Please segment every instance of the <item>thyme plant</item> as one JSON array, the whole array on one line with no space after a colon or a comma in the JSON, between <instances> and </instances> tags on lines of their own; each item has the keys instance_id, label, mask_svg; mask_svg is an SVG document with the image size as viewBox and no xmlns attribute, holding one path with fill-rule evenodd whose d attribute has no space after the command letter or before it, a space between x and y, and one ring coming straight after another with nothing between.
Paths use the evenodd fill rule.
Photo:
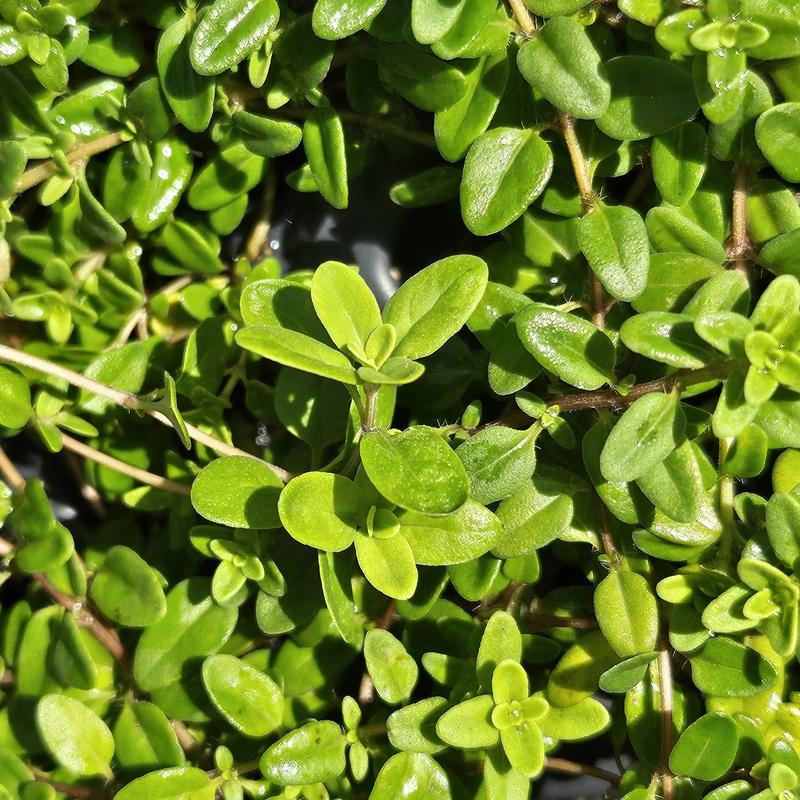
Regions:
<instances>
[{"instance_id":1,"label":"thyme plant","mask_svg":"<svg viewBox=\"0 0 800 800\"><path fill-rule=\"evenodd\" d=\"M800 701L797 666L800 538L800 8L799 0L184 0L0 0L0 552L0 798L116 800L327 800L526 800L549 772L594 779L598 793L635 800L788 800L800 797ZM392 202L441 222L440 236L382 309L356 266L331 260L282 266L272 249L271 226L292 193L318 193L334 209L345 209L353 179L375 188L386 174L406 176L390 188ZM60 513L65 483L79 499L77 517ZM20 469L34 453L58 483Z\"/></svg>"}]
</instances>

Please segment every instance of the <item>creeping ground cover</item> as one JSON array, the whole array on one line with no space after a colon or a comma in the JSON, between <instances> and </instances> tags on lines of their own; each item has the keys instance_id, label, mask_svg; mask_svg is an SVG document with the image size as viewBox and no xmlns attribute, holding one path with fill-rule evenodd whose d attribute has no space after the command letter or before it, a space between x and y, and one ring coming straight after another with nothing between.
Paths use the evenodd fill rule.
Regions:
<instances>
[{"instance_id":1,"label":"creeping ground cover","mask_svg":"<svg viewBox=\"0 0 800 800\"><path fill-rule=\"evenodd\" d=\"M523 800L557 795L655 800L791 800L800 794L800 0L90 0L0 0L0 800ZM377 232L353 207L366 190L366 206L387 202L406 234L393 243L386 275L340 259L323 235L291 257L278 234L310 212L317 227L375 244ZM387 301L377 286L399 275L399 287ZM433 238L412 235L423 220Z\"/></svg>"}]
</instances>

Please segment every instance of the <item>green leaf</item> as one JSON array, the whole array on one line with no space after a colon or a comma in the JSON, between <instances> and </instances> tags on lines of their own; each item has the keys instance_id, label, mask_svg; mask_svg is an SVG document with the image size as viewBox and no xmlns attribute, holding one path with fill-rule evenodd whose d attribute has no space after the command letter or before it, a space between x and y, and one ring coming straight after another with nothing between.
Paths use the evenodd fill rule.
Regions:
<instances>
[{"instance_id":1,"label":"green leaf","mask_svg":"<svg viewBox=\"0 0 800 800\"><path fill-rule=\"evenodd\" d=\"M208 127L213 111L215 88L214 82L194 69L190 60L190 40L189 17L182 17L177 19L164 31L159 40L156 59L158 73L162 88L170 107L183 125L191 132L202 132Z\"/></svg>"},{"instance_id":2,"label":"green leaf","mask_svg":"<svg viewBox=\"0 0 800 800\"><path fill-rule=\"evenodd\" d=\"M499 558L512 558L532 553L550 543L565 531L573 518L573 502L569 494L565 493L563 484L549 479L537 477L525 484L519 491L501 502L497 510L497 517L502 525L502 533L492 548L492 553Z\"/></svg>"},{"instance_id":3,"label":"green leaf","mask_svg":"<svg viewBox=\"0 0 800 800\"><path fill-rule=\"evenodd\" d=\"M491 721L491 713L495 706L494 700L488 695L480 695L457 704L444 713L439 719L436 726L436 733L442 740L451 746L464 749L487 748L496 745L499 740L499 733Z\"/></svg>"},{"instance_id":4,"label":"green leaf","mask_svg":"<svg viewBox=\"0 0 800 800\"><path fill-rule=\"evenodd\" d=\"M767 160L786 181L800 182L800 169L793 155L800 144L800 101L776 105L761 114L756 123L755 134L758 145Z\"/></svg>"},{"instance_id":5,"label":"green leaf","mask_svg":"<svg viewBox=\"0 0 800 800\"><path fill-rule=\"evenodd\" d=\"M642 681L647 671L648 665L658 657L658 653L652 652L632 656L606 670L600 677L599 688L608 693L624 693Z\"/></svg>"},{"instance_id":6,"label":"green leaf","mask_svg":"<svg viewBox=\"0 0 800 800\"><path fill-rule=\"evenodd\" d=\"M529 697L529 680L526 671L515 659L504 659L494 668L491 685L493 701L497 704L504 704L513 701L521 702Z\"/></svg>"},{"instance_id":7,"label":"green leaf","mask_svg":"<svg viewBox=\"0 0 800 800\"><path fill-rule=\"evenodd\" d=\"M594 596L594 607L599 626L609 644L618 654L624 658L650 652L655 648L658 636L659 624L657 603L646 579L637 573L615 568L611 573L598 584Z\"/></svg>"},{"instance_id":8,"label":"green leaf","mask_svg":"<svg viewBox=\"0 0 800 800\"><path fill-rule=\"evenodd\" d=\"M533 427L527 430L517 430L500 426L491 426L470 437L455 450L461 460L469 478L472 497L480 503L487 504L509 497L521 488L533 474L536 464L535 442L538 431Z\"/></svg>"},{"instance_id":9,"label":"green leaf","mask_svg":"<svg viewBox=\"0 0 800 800\"><path fill-rule=\"evenodd\" d=\"M162 587L155 572L134 550L122 545L117 545L109 549L102 564L93 577L90 589L90 597L104 615L118 624L129 627L145 627L159 621L166 612L166 601Z\"/></svg>"},{"instance_id":10,"label":"green leaf","mask_svg":"<svg viewBox=\"0 0 800 800\"><path fill-rule=\"evenodd\" d=\"M379 13L386 3L386 0L358 0L349 3L344 7L335 0L320 0L314 7L312 18L312 24L315 35L322 39L329 40L338 40L354 34L361 30Z\"/></svg>"},{"instance_id":11,"label":"green leaf","mask_svg":"<svg viewBox=\"0 0 800 800\"><path fill-rule=\"evenodd\" d=\"M594 119L604 114L608 107L611 95L609 83L598 52L582 24L567 16L559 16L548 20L536 34L520 48L517 57L517 65L524 78L555 107L572 116L582 119Z\"/></svg>"},{"instance_id":12,"label":"green leaf","mask_svg":"<svg viewBox=\"0 0 800 800\"><path fill-rule=\"evenodd\" d=\"M420 48L404 44L383 44L378 50L378 60L379 74L397 93L422 110L435 112L448 108L457 102L465 93L467 86L465 78L459 70Z\"/></svg>"},{"instance_id":13,"label":"green leaf","mask_svg":"<svg viewBox=\"0 0 800 800\"><path fill-rule=\"evenodd\" d=\"M443 437L435 429L425 426L415 426L401 432L373 431L365 435L361 441L361 457L367 475L383 497L407 510L433 514L450 514L463 506L469 496L469 479L462 463Z\"/></svg>"},{"instance_id":14,"label":"green leaf","mask_svg":"<svg viewBox=\"0 0 800 800\"><path fill-rule=\"evenodd\" d=\"M347 384L357 384L356 373L346 356L330 347L302 333L272 325L248 325L236 333L236 342L245 349L284 365Z\"/></svg>"},{"instance_id":15,"label":"green leaf","mask_svg":"<svg viewBox=\"0 0 800 800\"><path fill-rule=\"evenodd\" d=\"M592 697L588 697L575 704L562 708L550 705L544 717L537 723L543 735L559 741L578 741L594 737L608 728L611 723L611 717L604 705Z\"/></svg>"},{"instance_id":16,"label":"green leaf","mask_svg":"<svg viewBox=\"0 0 800 800\"><path fill-rule=\"evenodd\" d=\"M423 171L393 185L389 192L389 196L393 203L406 208L417 208L443 203L457 196L461 178L461 170L450 166L440 165Z\"/></svg>"},{"instance_id":17,"label":"green leaf","mask_svg":"<svg viewBox=\"0 0 800 800\"><path fill-rule=\"evenodd\" d=\"M189 147L177 137L173 135L168 135L153 144L151 156L153 162L149 179L131 214L131 220L138 231L148 233L160 227L167 221L179 202L192 174L193 164Z\"/></svg>"},{"instance_id":18,"label":"green leaf","mask_svg":"<svg viewBox=\"0 0 800 800\"><path fill-rule=\"evenodd\" d=\"M27 422L32 414L30 390L28 382L20 373L13 369L0 366L0 425L10 429L22 428Z\"/></svg>"},{"instance_id":19,"label":"green leaf","mask_svg":"<svg viewBox=\"0 0 800 800\"><path fill-rule=\"evenodd\" d=\"M310 169L321 194L334 208L343 209L348 206L348 180L344 133L340 117L329 105L315 109L305 122L303 128L303 142Z\"/></svg>"},{"instance_id":20,"label":"green leaf","mask_svg":"<svg viewBox=\"0 0 800 800\"><path fill-rule=\"evenodd\" d=\"M518 218L544 189L552 174L553 156L549 147L535 131L501 127L486 132L477 138L470 148L465 160L460 193L461 208L465 223L471 232L483 236L499 232Z\"/></svg>"},{"instance_id":21,"label":"green leaf","mask_svg":"<svg viewBox=\"0 0 800 800\"><path fill-rule=\"evenodd\" d=\"M488 269L483 259L470 255L450 256L435 262L408 279L389 300L383 311L383 322L393 325L398 336L393 355L414 359L427 356L435 352L466 323L485 291L488 278Z\"/></svg>"},{"instance_id":22,"label":"green leaf","mask_svg":"<svg viewBox=\"0 0 800 800\"><path fill-rule=\"evenodd\" d=\"M541 303L534 303L519 312L514 318L520 341L542 366L565 382L582 389L593 390L612 380L615 357L613 345L610 339L591 322Z\"/></svg>"},{"instance_id":23,"label":"green leaf","mask_svg":"<svg viewBox=\"0 0 800 800\"><path fill-rule=\"evenodd\" d=\"M654 181L664 201L678 207L688 202L697 190L706 171L707 139L705 128L694 122L686 122L654 138L651 153L651 162Z\"/></svg>"},{"instance_id":24,"label":"green leaf","mask_svg":"<svg viewBox=\"0 0 800 800\"><path fill-rule=\"evenodd\" d=\"M213 237L204 236L201 231L185 222L178 220L171 220L164 228L161 234L161 242L165 249L182 265L189 269L203 274L214 275L222 271L222 264L219 257L219 242L213 242ZM207 240L212 237L212 241Z\"/></svg>"},{"instance_id":25,"label":"green leaf","mask_svg":"<svg viewBox=\"0 0 800 800\"><path fill-rule=\"evenodd\" d=\"M669 767L674 774L706 781L714 781L726 774L732 765L737 752L738 736L736 725L731 717L723 713L712 713L704 715L687 727L676 742L669 759Z\"/></svg>"},{"instance_id":26,"label":"green leaf","mask_svg":"<svg viewBox=\"0 0 800 800\"><path fill-rule=\"evenodd\" d=\"M629 349L650 359L677 368L697 369L706 365L711 361L719 357L695 332L693 320L688 315L657 311L636 315L626 320L620 329L620 338Z\"/></svg>"},{"instance_id":27,"label":"green leaf","mask_svg":"<svg viewBox=\"0 0 800 800\"><path fill-rule=\"evenodd\" d=\"M523 642L516 620L507 611L495 611L487 622L482 635L476 660L476 675L481 686L488 690L492 684L492 678L496 668L502 661L509 659L519 661L522 657Z\"/></svg>"},{"instance_id":28,"label":"green leaf","mask_svg":"<svg viewBox=\"0 0 800 800\"><path fill-rule=\"evenodd\" d=\"M690 119L696 113L698 105L691 75L676 63L664 59L640 55L624 55L613 58L605 64L611 88L611 100L608 108L596 122L602 132L613 138L624 140L639 140L663 133ZM653 87L660 87L656 93Z\"/></svg>"},{"instance_id":29,"label":"green leaf","mask_svg":"<svg viewBox=\"0 0 800 800\"><path fill-rule=\"evenodd\" d=\"M622 481L614 482L607 481L603 476L600 467L601 454L611 430L612 420L606 419L598 422L585 434L582 443L582 452L584 464L588 475L598 494L605 505L617 519L629 524L636 524L646 518L652 510L647 500L635 483Z\"/></svg>"},{"instance_id":30,"label":"green leaf","mask_svg":"<svg viewBox=\"0 0 800 800\"><path fill-rule=\"evenodd\" d=\"M227 640L233 631L237 618L236 608L224 608L215 604L210 594L210 582L207 578L195 577L180 582L167 594L167 612L159 621L147 627L138 642L133 663L133 676L140 690L149 692L176 684L181 680L184 667L195 659L215 653Z\"/></svg>"},{"instance_id":31,"label":"green leaf","mask_svg":"<svg viewBox=\"0 0 800 800\"><path fill-rule=\"evenodd\" d=\"M411 546L417 564L430 565L446 565L465 562L482 555L492 549L501 533L502 529L499 519L484 506L469 499L456 512L443 516L434 516L412 511L401 512L398 516L401 528L401 534Z\"/></svg>"},{"instance_id":32,"label":"green leaf","mask_svg":"<svg viewBox=\"0 0 800 800\"><path fill-rule=\"evenodd\" d=\"M74 544L70 532L56 520L41 481L37 479L27 481L21 497L15 504L9 520L15 531L23 540L22 545L18 543L14 557L15 566L23 572L32 573L50 570L67 562L74 552Z\"/></svg>"},{"instance_id":33,"label":"green leaf","mask_svg":"<svg viewBox=\"0 0 800 800\"><path fill-rule=\"evenodd\" d=\"M444 770L428 755L421 753L397 753L386 761L377 776L369 800L451 800L452 797L448 778Z\"/></svg>"},{"instance_id":34,"label":"green leaf","mask_svg":"<svg viewBox=\"0 0 800 800\"><path fill-rule=\"evenodd\" d=\"M232 203L261 182L266 163L264 158L251 152L244 143L234 140L232 144L226 146L206 164L197 176L188 193L187 200L192 208L202 211L212 211Z\"/></svg>"},{"instance_id":35,"label":"green leaf","mask_svg":"<svg viewBox=\"0 0 800 800\"><path fill-rule=\"evenodd\" d=\"M58 681L63 685L89 690L94 688L97 680L97 669L73 614L64 612L59 625L55 627L49 655L49 668Z\"/></svg>"},{"instance_id":36,"label":"green leaf","mask_svg":"<svg viewBox=\"0 0 800 800\"><path fill-rule=\"evenodd\" d=\"M270 781L280 786L293 786L324 782L334 779L343 773L346 767L345 756L346 740L338 725L331 721L312 721L290 732L269 747L260 758L260 768L264 776Z\"/></svg>"},{"instance_id":37,"label":"green leaf","mask_svg":"<svg viewBox=\"0 0 800 800\"><path fill-rule=\"evenodd\" d=\"M179 766L184 763L185 756L178 742L176 734L164 713L155 704L145 701L131 701L125 703L114 724L113 730L115 742L115 759L122 770L140 773L160 767Z\"/></svg>"},{"instance_id":38,"label":"green leaf","mask_svg":"<svg viewBox=\"0 0 800 800\"><path fill-rule=\"evenodd\" d=\"M644 223L636 211L626 206L607 206L599 200L587 215L581 218L578 228L578 240L590 266L610 295L620 300L631 301L640 296L647 286L650 256L649 244Z\"/></svg>"},{"instance_id":39,"label":"green leaf","mask_svg":"<svg viewBox=\"0 0 800 800\"><path fill-rule=\"evenodd\" d=\"M217 709L234 728L249 737L262 739L282 725L284 700L281 690L270 677L232 655L217 654L210 656L203 661L202 678L206 691Z\"/></svg>"},{"instance_id":40,"label":"green leaf","mask_svg":"<svg viewBox=\"0 0 800 800\"><path fill-rule=\"evenodd\" d=\"M778 678L774 666L755 650L726 637L717 637L709 640L698 653L691 657L692 679L699 690L705 694L720 697L747 697L759 694L769 689Z\"/></svg>"},{"instance_id":41,"label":"green leaf","mask_svg":"<svg viewBox=\"0 0 800 800\"><path fill-rule=\"evenodd\" d=\"M379 308L372 292L356 270L339 262L327 261L320 265L315 272L311 286L311 295L315 310L335 345L342 350L350 349L355 354L364 352L369 335L381 324L381 317Z\"/></svg>"},{"instance_id":42,"label":"green leaf","mask_svg":"<svg viewBox=\"0 0 800 800\"><path fill-rule=\"evenodd\" d=\"M454 104L436 113L434 124L434 133L437 147L445 160L454 162L462 159L472 144L487 128L497 108L506 85L509 69L508 60L505 50L467 63L465 74L467 89L463 96Z\"/></svg>"},{"instance_id":43,"label":"green leaf","mask_svg":"<svg viewBox=\"0 0 800 800\"><path fill-rule=\"evenodd\" d=\"M352 544L356 531L356 521L363 504L362 494L358 487L345 476L319 472L307 472L291 480L280 495L278 506L281 522L292 537L301 543L321 550L332 551L344 550Z\"/></svg>"},{"instance_id":44,"label":"green leaf","mask_svg":"<svg viewBox=\"0 0 800 800\"><path fill-rule=\"evenodd\" d=\"M127 784L115 795L114 800L213 800L218 785L216 781L212 781L204 770L190 766L182 766L152 772L136 779Z\"/></svg>"},{"instance_id":45,"label":"green leaf","mask_svg":"<svg viewBox=\"0 0 800 800\"><path fill-rule=\"evenodd\" d=\"M429 697L415 703L399 708L390 715L386 722L388 738L394 748L403 752L434 754L446 749L446 745L438 737L435 730L436 722L449 704L443 697Z\"/></svg>"},{"instance_id":46,"label":"green leaf","mask_svg":"<svg viewBox=\"0 0 800 800\"><path fill-rule=\"evenodd\" d=\"M319 551L318 555L320 576L320 580L326 605L336 628L344 640L350 644L360 645L363 635L362 630L354 615L355 604L352 585L352 560L348 554L341 555L327 551Z\"/></svg>"},{"instance_id":47,"label":"green leaf","mask_svg":"<svg viewBox=\"0 0 800 800\"><path fill-rule=\"evenodd\" d=\"M540 731L536 724L526 721L521 724L511 726L500 731L500 737L504 751L511 765L516 771L529 778L534 778L543 770L545 760L543 739Z\"/></svg>"},{"instance_id":48,"label":"green leaf","mask_svg":"<svg viewBox=\"0 0 800 800\"><path fill-rule=\"evenodd\" d=\"M379 538L358 532L355 539L355 550L359 565L371 585L388 596L400 600L405 600L411 597L417 589L418 574L413 551L404 537L397 534L389 538Z\"/></svg>"},{"instance_id":49,"label":"green leaf","mask_svg":"<svg viewBox=\"0 0 800 800\"><path fill-rule=\"evenodd\" d=\"M770 543L778 559L785 565L791 569L800 556L800 499L795 492L777 492L768 500L766 511L766 519L767 531Z\"/></svg>"},{"instance_id":50,"label":"green leaf","mask_svg":"<svg viewBox=\"0 0 800 800\"><path fill-rule=\"evenodd\" d=\"M191 493L192 504L197 512L210 521L233 527L252 529L270 529L281 527L278 515L278 498L284 484L265 463L247 456L226 456L214 460L203 469L193 482Z\"/></svg>"},{"instance_id":51,"label":"green leaf","mask_svg":"<svg viewBox=\"0 0 800 800\"><path fill-rule=\"evenodd\" d=\"M262 279L252 281L244 287L240 301L240 309L243 320L247 326L269 325L284 328L304 334L312 338L327 341L326 331L317 316L313 305L310 288L297 283L281 279Z\"/></svg>"},{"instance_id":52,"label":"green leaf","mask_svg":"<svg viewBox=\"0 0 800 800\"><path fill-rule=\"evenodd\" d=\"M367 632L364 643L364 654L367 668L379 696L389 705L406 704L418 680L418 668L416 662L406 651L405 647L388 631L377 628Z\"/></svg>"},{"instance_id":53,"label":"green leaf","mask_svg":"<svg viewBox=\"0 0 800 800\"><path fill-rule=\"evenodd\" d=\"M102 353L88 364L82 373L87 377L112 386L117 389L132 394L138 393L142 387L145 379L149 358L149 352L145 345L140 342L133 342ZM83 411L94 414L101 414L114 405L111 401L87 391L80 391L79 404Z\"/></svg>"},{"instance_id":54,"label":"green leaf","mask_svg":"<svg viewBox=\"0 0 800 800\"><path fill-rule=\"evenodd\" d=\"M660 206L651 209L646 216L646 227L651 243L656 250L669 252L682 251L693 253L717 263L722 263L725 258L725 251L720 242L700 224L694 221L676 209L669 206Z\"/></svg>"},{"instance_id":55,"label":"green leaf","mask_svg":"<svg viewBox=\"0 0 800 800\"><path fill-rule=\"evenodd\" d=\"M113 735L105 723L89 708L77 700L63 695L45 694L36 705L36 723L39 735L48 751L57 763L78 776L110 776L110 764L114 751Z\"/></svg>"},{"instance_id":56,"label":"green leaf","mask_svg":"<svg viewBox=\"0 0 800 800\"><path fill-rule=\"evenodd\" d=\"M638 486L649 500L660 510L672 519L681 522L690 522L697 517L703 497L704 487L701 472L692 445L686 440L662 461L658 462L636 481Z\"/></svg>"},{"instance_id":57,"label":"green leaf","mask_svg":"<svg viewBox=\"0 0 800 800\"><path fill-rule=\"evenodd\" d=\"M79 201L82 217L82 224L87 233L93 238L108 244L120 244L126 240L126 232L112 216L93 195L84 178L78 178L77 182Z\"/></svg>"},{"instance_id":58,"label":"green leaf","mask_svg":"<svg viewBox=\"0 0 800 800\"><path fill-rule=\"evenodd\" d=\"M237 111L232 115L232 119L239 131L243 142L250 151L261 156L271 158L287 154L295 150L302 141L302 129L297 125L287 120L277 119L258 115L245 111Z\"/></svg>"},{"instance_id":59,"label":"green leaf","mask_svg":"<svg viewBox=\"0 0 800 800\"><path fill-rule=\"evenodd\" d=\"M243 3L238 0L215 0L201 19L194 32L189 51L192 66L197 73L208 76L219 74L239 63L256 50L277 24L280 12L276 0L247 0Z\"/></svg>"},{"instance_id":60,"label":"green leaf","mask_svg":"<svg viewBox=\"0 0 800 800\"><path fill-rule=\"evenodd\" d=\"M682 439L686 422L676 394L651 393L638 398L626 411L611 431L601 454L600 466L603 477L609 481L628 481L640 478L672 452Z\"/></svg>"}]
</instances>

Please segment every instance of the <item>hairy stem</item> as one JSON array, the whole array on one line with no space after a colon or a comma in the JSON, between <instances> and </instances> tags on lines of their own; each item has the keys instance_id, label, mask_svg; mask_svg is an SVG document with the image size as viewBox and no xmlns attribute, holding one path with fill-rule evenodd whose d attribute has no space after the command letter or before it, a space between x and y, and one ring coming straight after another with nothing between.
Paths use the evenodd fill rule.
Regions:
<instances>
[{"instance_id":1,"label":"hairy stem","mask_svg":"<svg viewBox=\"0 0 800 800\"><path fill-rule=\"evenodd\" d=\"M674 702L672 676L672 667L668 641L663 633L659 641L658 654L658 678L660 687L661 739L659 771L663 800L672 800L673 794L672 774L668 764L673 744L673 708Z\"/></svg>"},{"instance_id":2,"label":"hairy stem","mask_svg":"<svg viewBox=\"0 0 800 800\"><path fill-rule=\"evenodd\" d=\"M747 258L750 248L750 242L747 230L747 192L748 170L746 162L742 160L737 164L732 201L732 231L727 250L727 256L733 262L734 268L746 275L748 268Z\"/></svg>"},{"instance_id":3,"label":"hairy stem","mask_svg":"<svg viewBox=\"0 0 800 800\"><path fill-rule=\"evenodd\" d=\"M644 395L655 392L670 393L676 388L691 386L727 377L739 363L735 360L728 360L710 366L692 370L679 370L669 376L633 385L624 396L613 389L554 396L547 399L548 404L558 406L561 413L567 412L605 408L616 410L623 410Z\"/></svg>"},{"instance_id":4,"label":"hairy stem","mask_svg":"<svg viewBox=\"0 0 800 800\"><path fill-rule=\"evenodd\" d=\"M159 411L141 407L143 403L137 395L125 392L97 381L65 367L5 345L0 345L0 361L11 363L66 380L73 385L105 398L125 408L132 410L140 410L168 427L173 427L171 421ZM237 455L257 459L254 455L213 437L190 424L185 423L190 438L221 455ZM283 482L288 482L293 475L277 465L264 462Z\"/></svg>"},{"instance_id":5,"label":"hairy stem","mask_svg":"<svg viewBox=\"0 0 800 800\"><path fill-rule=\"evenodd\" d=\"M584 213L590 211L596 199L593 189L588 167L582 148L575 129L575 121L573 117L561 111L558 111L558 118L563 138L570 157Z\"/></svg>"},{"instance_id":6,"label":"hairy stem","mask_svg":"<svg viewBox=\"0 0 800 800\"><path fill-rule=\"evenodd\" d=\"M115 147L126 140L127 132L117 131L77 145L66 153L66 157L70 165L79 166L95 155ZM16 183L14 189L15 193L19 194L39 184L59 171L59 166L55 159L48 159L25 170Z\"/></svg>"},{"instance_id":7,"label":"hairy stem","mask_svg":"<svg viewBox=\"0 0 800 800\"><path fill-rule=\"evenodd\" d=\"M142 469L129 465L122 461L99 451L67 435L62 433L62 440L65 448L81 456L118 472L129 476L142 483L177 494L188 496L190 492L189 486L152 473Z\"/></svg>"}]
</instances>

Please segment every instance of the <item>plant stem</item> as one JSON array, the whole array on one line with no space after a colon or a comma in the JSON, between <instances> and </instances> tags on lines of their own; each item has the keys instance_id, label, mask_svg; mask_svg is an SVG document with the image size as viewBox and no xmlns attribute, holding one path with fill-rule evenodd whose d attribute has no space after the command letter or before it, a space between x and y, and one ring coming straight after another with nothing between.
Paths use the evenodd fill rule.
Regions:
<instances>
[{"instance_id":1,"label":"plant stem","mask_svg":"<svg viewBox=\"0 0 800 800\"><path fill-rule=\"evenodd\" d=\"M728 376L739 363L735 360L731 359L710 366L692 370L679 370L669 376L633 385L624 396L613 389L595 391L578 394L559 395L548 398L548 405L557 405L561 413L567 412L605 408L616 410L623 410L644 395L655 392L670 393L677 387L686 387L703 383Z\"/></svg>"},{"instance_id":2,"label":"plant stem","mask_svg":"<svg viewBox=\"0 0 800 800\"><path fill-rule=\"evenodd\" d=\"M619 786L620 780L619 776L611 772L601 768L593 766L581 764L570 760L554 757L547 757L545 763L545 768L549 770L565 774L579 775L583 775L596 778L605 781L615 787Z\"/></svg>"},{"instance_id":3,"label":"plant stem","mask_svg":"<svg viewBox=\"0 0 800 800\"><path fill-rule=\"evenodd\" d=\"M733 260L734 268L746 275L748 270L747 257L750 247L750 242L747 230L747 191L748 171L746 162L742 160L737 163L732 201L732 231L727 250L727 257Z\"/></svg>"},{"instance_id":4,"label":"plant stem","mask_svg":"<svg viewBox=\"0 0 800 800\"><path fill-rule=\"evenodd\" d=\"M523 0L508 0L508 4L512 12L515 23L521 32L527 36L534 34L536 30L536 25L528 9Z\"/></svg>"},{"instance_id":5,"label":"plant stem","mask_svg":"<svg viewBox=\"0 0 800 800\"><path fill-rule=\"evenodd\" d=\"M91 507L98 518L103 519L107 517L107 511L99 492L90 484L86 480L82 463L73 452L65 452L64 455L68 468L73 475L78 485L82 496Z\"/></svg>"},{"instance_id":6,"label":"plant stem","mask_svg":"<svg viewBox=\"0 0 800 800\"><path fill-rule=\"evenodd\" d=\"M658 650L658 678L660 687L661 735L660 761L658 771L661 780L662 794L664 800L672 800L673 794L672 774L669 765L669 757L672 751L673 739L673 707L674 703L672 677L672 667L667 637L662 633L660 638Z\"/></svg>"},{"instance_id":7,"label":"plant stem","mask_svg":"<svg viewBox=\"0 0 800 800\"><path fill-rule=\"evenodd\" d=\"M245 254L249 261L254 265L262 259L271 255L272 251L269 241L269 236L274 204L278 182L277 177L277 172L274 165L269 165L266 177L262 201L258 216L245 245Z\"/></svg>"},{"instance_id":8,"label":"plant stem","mask_svg":"<svg viewBox=\"0 0 800 800\"><path fill-rule=\"evenodd\" d=\"M15 492L22 492L25 486L26 482L24 478L2 448L0 448L0 474Z\"/></svg>"},{"instance_id":9,"label":"plant stem","mask_svg":"<svg viewBox=\"0 0 800 800\"><path fill-rule=\"evenodd\" d=\"M67 435L62 433L62 440L65 448L81 456L118 472L129 476L142 483L170 492L186 496L190 495L190 486L180 483L127 464L120 460L99 451Z\"/></svg>"},{"instance_id":10,"label":"plant stem","mask_svg":"<svg viewBox=\"0 0 800 800\"><path fill-rule=\"evenodd\" d=\"M79 166L95 155L117 146L126 140L127 132L117 131L77 145L66 153L66 157L70 165ZM14 189L17 195L39 184L59 171L59 166L55 159L48 159L25 170L16 183Z\"/></svg>"},{"instance_id":11,"label":"plant stem","mask_svg":"<svg viewBox=\"0 0 800 800\"><path fill-rule=\"evenodd\" d=\"M124 647L115 632L99 621L98 616L87 602L73 597L62 592L52 585L46 576L41 573L33 573L31 577L52 599L74 615L79 626L87 628L92 634L120 665L126 675L130 680L130 669L128 657Z\"/></svg>"},{"instance_id":12,"label":"plant stem","mask_svg":"<svg viewBox=\"0 0 800 800\"><path fill-rule=\"evenodd\" d=\"M584 214L590 211L596 199L592 186L591 179L586 161L575 128L575 121L573 117L561 111L557 111L558 118L563 138L570 157L582 205Z\"/></svg>"},{"instance_id":13,"label":"plant stem","mask_svg":"<svg viewBox=\"0 0 800 800\"><path fill-rule=\"evenodd\" d=\"M66 380L73 385L110 400L118 405L131 410L140 410L168 427L173 427L171 421L161 412L141 407L143 403L137 395L128 393L99 382L65 367L5 345L0 345L0 361L11 363ZM186 422L186 428L191 439L208 447L220 455L238 455L260 460L254 455L213 437ZM283 468L263 461L283 482L288 482L293 476Z\"/></svg>"},{"instance_id":14,"label":"plant stem","mask_svg":"<svg viewBox=\"0 0 800 800\"><path fill-rule=\"evenodd\" d=\"M599 496L594 491L594 503L599 525L601 541L605 553L613 567L617 568L621 566L621 560L620 555L616 547L610 527L606 508Z\"/></svg>"},{"instance_id":15,"label":"plant stem","mask_svg":"<svg viewBox=\"0 0 800 800\"><path fill-rule=\"evenodd\" d=\"M64 795L68 797L77 798L84 800L104 800L110 796L104 791L76 785L69 784L53 780L44 772L35 767L28 765L37 782L46 784L54 788L56 793Z\"/></svg>"},{"instance_id":16,"label":"plant stem","mask_svg":"<svg viewBox=\"0 0 800 800\"><path fill-rule=\"evenodd\" d=\"M364 411L364 416L362 419L362 433L365 434L371 431L375 428L379 387L374 385L364 385L365 396Z\"/></svg>"}]
</instances>

